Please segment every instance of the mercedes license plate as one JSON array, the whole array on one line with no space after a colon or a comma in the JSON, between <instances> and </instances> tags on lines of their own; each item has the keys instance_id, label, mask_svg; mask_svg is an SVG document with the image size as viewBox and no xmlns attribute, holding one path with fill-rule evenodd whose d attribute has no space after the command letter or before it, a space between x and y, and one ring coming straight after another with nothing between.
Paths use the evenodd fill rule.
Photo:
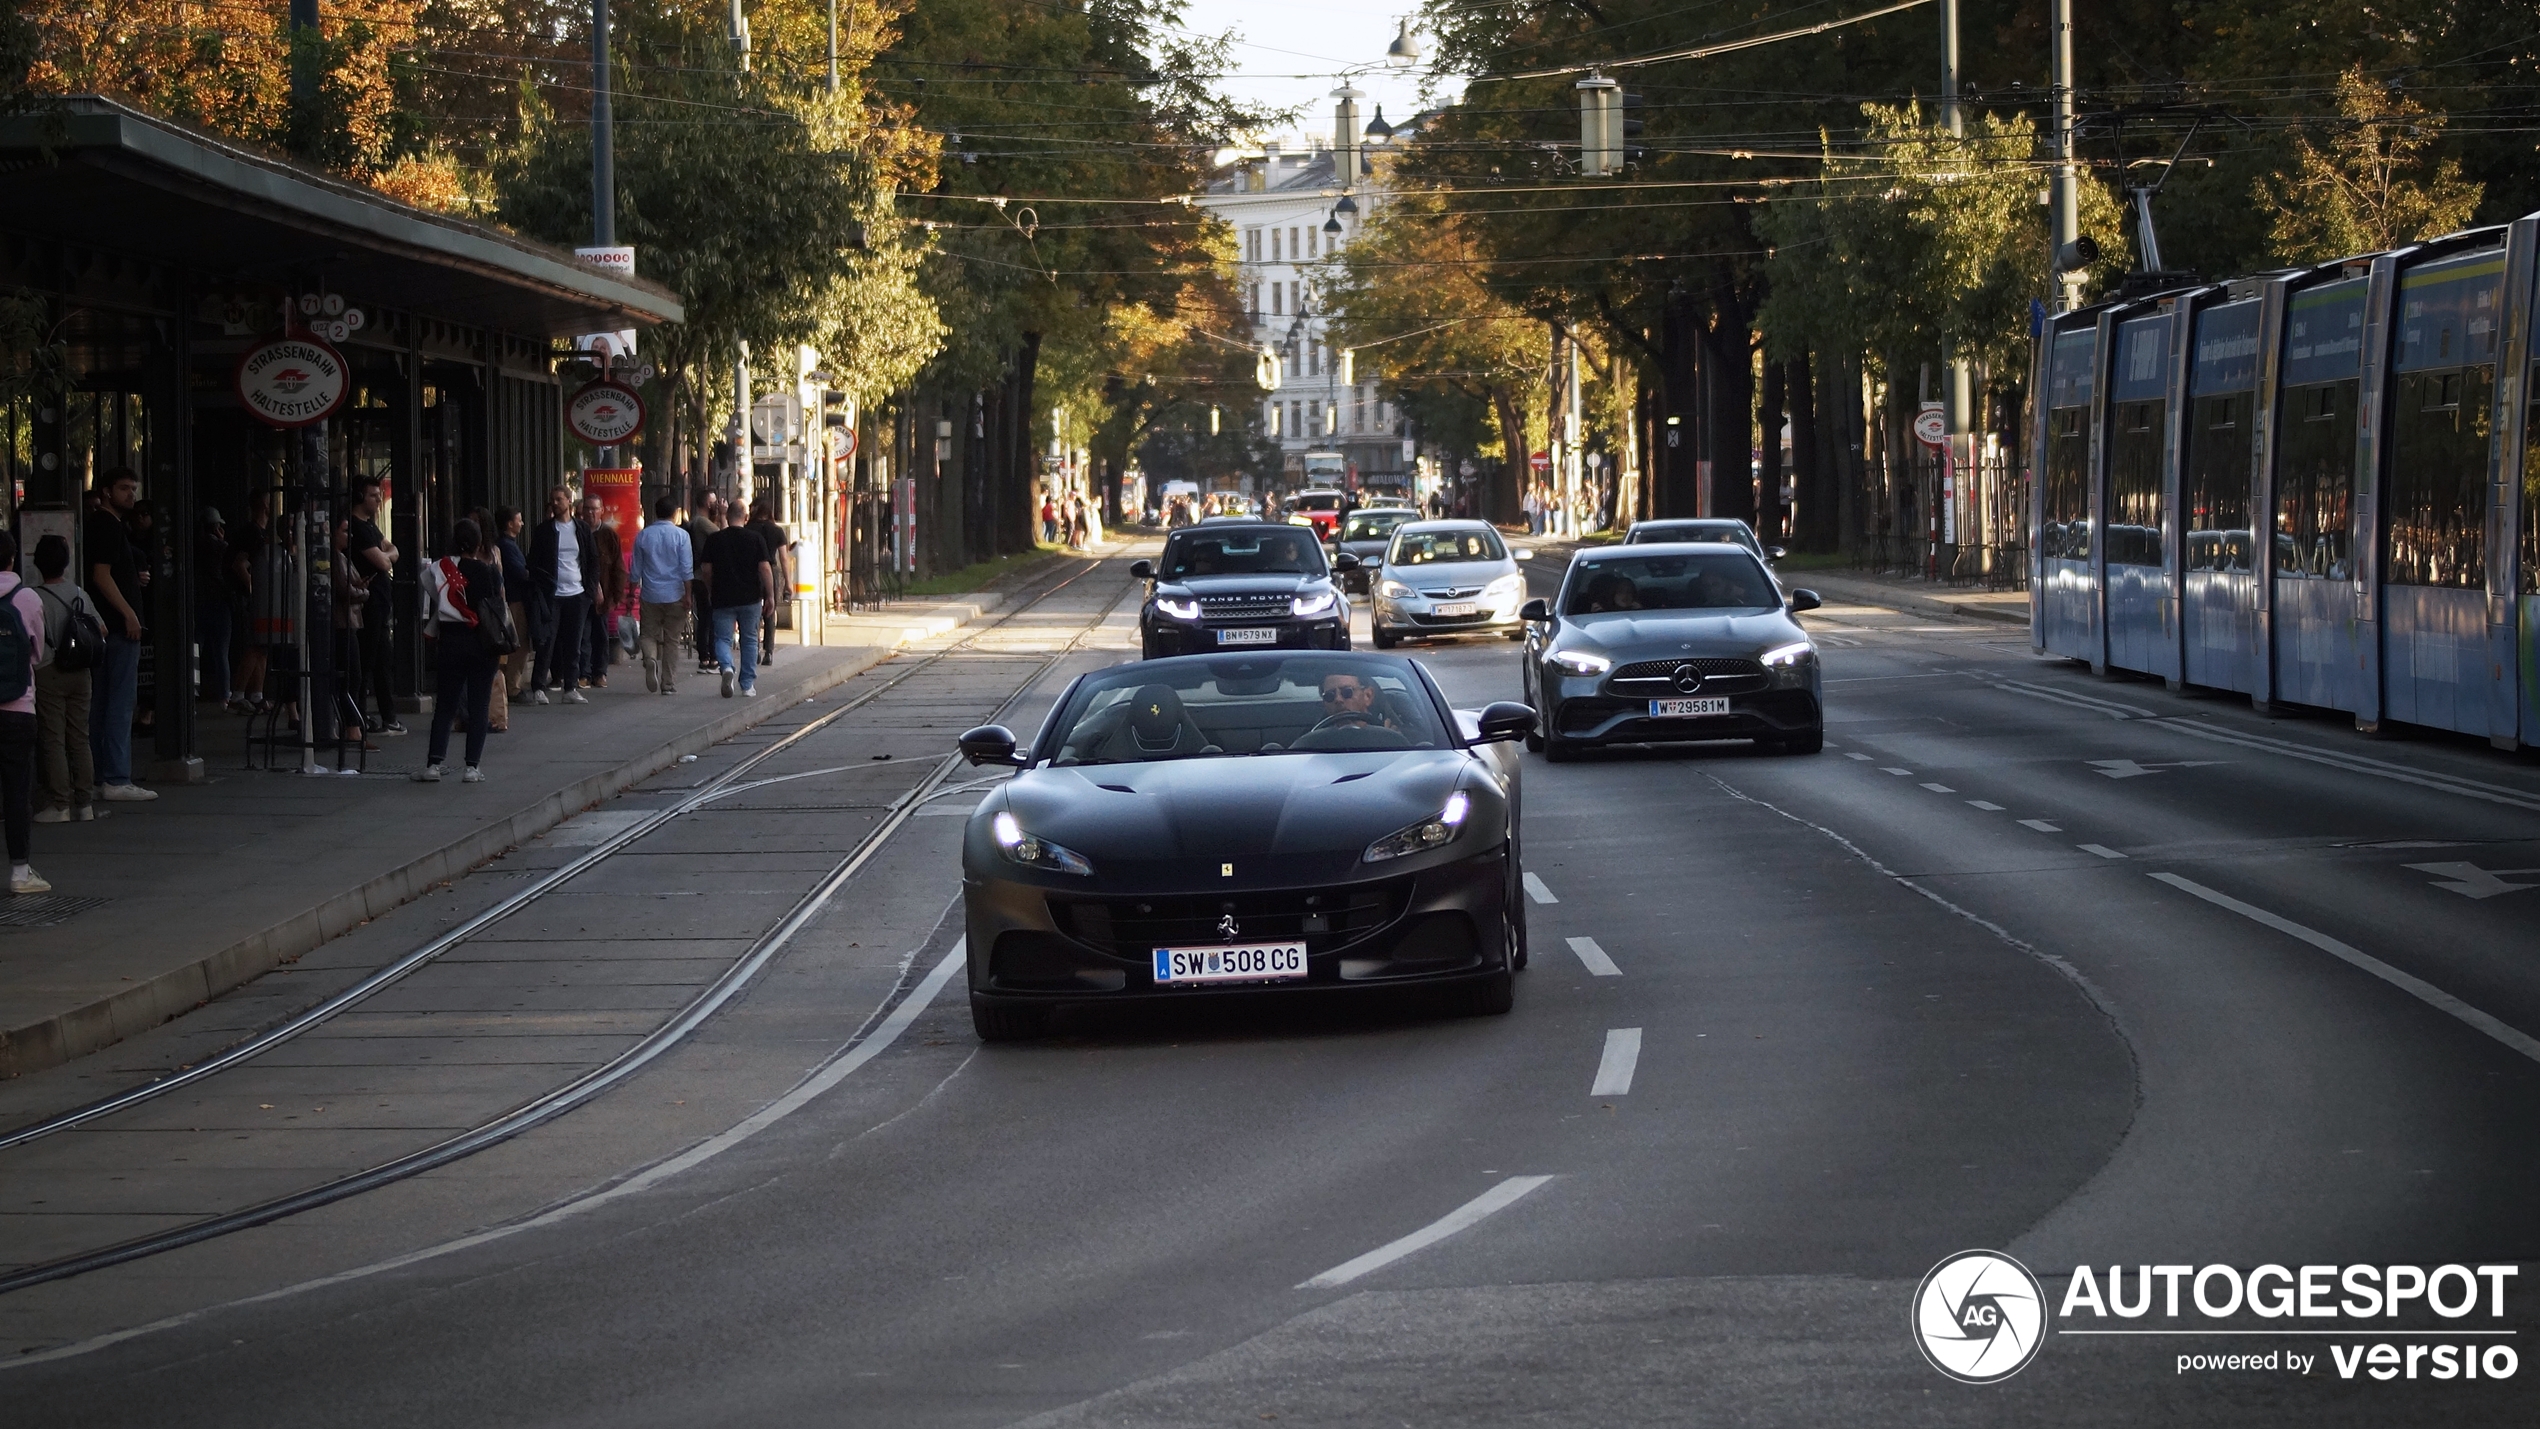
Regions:
<instances>
[{"instance_id":1,"label":"mercedes license plate","mask_svg":"<svg viewBox=\"0 0 2540 1429\"><path fill-rule=\"evenodd\" d=\"M1653 699L1649 702L1649 715L1653 718L1671 718L1729 714L1729 700L1723 696L1702 698Z\"/></svg>"},{"instance_id":2,"label":"mercedes license plate","mask_svg":"<svg viewBox=\"0 0 2540 1429\"><path fill-rule=\"evenodd\" d=\"M1153 949L1153 978L1157 985L1171 985L1300 980L1307 976L1306 945L1298 942L1188 947L1160 947Z\"/></svg>"},{"instance_id":3,"label":"mercedes license plate","mask_svg":"<svg viewBox=\"0 0 2540 1429\"><path fill-rule=\"evenodd\" d=\"M1433 615L1440 617L1470 617L1481 613L1480 604L1473 602L1443 602L1434 606Z\"/></svg>"},{"instance_id":4,"label":"mercedes license plate","mask_svg":"<svg viewBox=\"0 0 2540 1429\"><path fill-rule=\"evenodd\" d=\"M1222 628L1217 631L1217 641L1221 646L1234 645L1275 645L1278 637L1277 627L1239 627L1235 628Z\"/></svg>"}]
</instances>

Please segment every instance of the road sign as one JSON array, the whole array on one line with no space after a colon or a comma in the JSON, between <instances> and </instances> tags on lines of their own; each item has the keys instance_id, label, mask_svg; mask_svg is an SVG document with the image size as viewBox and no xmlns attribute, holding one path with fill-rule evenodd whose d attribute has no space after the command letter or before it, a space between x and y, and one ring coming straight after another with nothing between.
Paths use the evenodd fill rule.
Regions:
<instances>
[{"instance_id":1,"label":"road sign","mask_svg":"<svg viewBox=\"0 0 2540 1429\"><path fill-rule=\"evenodd\" d=\"M828 453L832 461L843 461L852 457L857 445L856 429L848 425L828 428L827 439Z\"/></svg>"},{"instance_id":2,"label":"road sign","mask_svg":"<svg viewBox=\"0 0 2540 1429\"><path fill-rule=\"evenodd\" d=\"M1921 404L1913 423L1915 437L1924 444L1936 448L1944 447L1947 442L1946 421L1943 404L1936 401L1928 401Z\"/></svg>"},{"instance_id":3,"label":"road sign","mask_svg":"<svg viewBox=\"0 0 2540 1429\"><path fill-rule=\"evenodd\" d=\"M278 428L303 427L327 418L343 401L348 391L349 370L343 355L322 337L288 336L253 346L241 358L233 383L239 399L258 420Z\"/></svg>"},{"instance_id":4,"label":"road sign","mask_svg":"<svg viewBox=\"0 0 2540 1429\"><path fill-rule=\"evenodd\" d=\"M644 426L646 415L642 399L634 389L616 381L603 379L592 382L574 392L565 405L566 425L578 438L593 445L608 446L630 441Z\"/></svg>"},{"instance_id":5,"label":"road sign","mask_svg":"<svg viewBox=\"0 0 2540 1429\"><path fill-rule=\"evenodd\" d=\"M1529 463L1532 469L1537 472L1548 472L1551 466L1551 462L1549 454L1543 451L1536 451L1529 456Z\"/></svg>"}]
</instances>

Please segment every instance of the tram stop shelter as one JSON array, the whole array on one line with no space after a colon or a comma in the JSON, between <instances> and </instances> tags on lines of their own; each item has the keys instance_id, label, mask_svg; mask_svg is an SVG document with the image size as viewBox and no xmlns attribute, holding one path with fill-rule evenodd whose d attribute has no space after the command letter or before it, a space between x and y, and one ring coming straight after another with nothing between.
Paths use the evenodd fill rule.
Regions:
<instances>
[{"instance_id":1,"label":"tram stop shelter","mask_svg":"<svg viewBox=\"0 0 2540 1429\"><path fill-rule=\"evenodd\" d=\"M401 699L431 688L417 627L419 563L471 507L508 505L536 513L567 468L557 358L576 336L681 320L680 300L659 284L597 271L564 252L488 226L437 214L94 96L73 96L0 118L0 288L42 300L44 327L67 355L68 395L26 397L0 408L0 463L11 479L5 513L12 532L78 531L84 494L104 471L127 466L142 476L142 501L160 523L142 613L149 630L142 686L151 729L134 737L136 769L157 780L197 778L204 766L195 724L197 602L212 574L195 568L202 511L215 508L234 531L268 508L275 536L287 536L303 482L294 457L318 450L305 433L262 425L238 400L233 376L247 350L284 333L285 305L311 293L337 295L363 312L363 326L335 341L350 368L347 396L320 428L331 488L367 475L384 479L391 495L382 524L401 554L392 589L391 685Z\"/></svg>"}]
</instances>

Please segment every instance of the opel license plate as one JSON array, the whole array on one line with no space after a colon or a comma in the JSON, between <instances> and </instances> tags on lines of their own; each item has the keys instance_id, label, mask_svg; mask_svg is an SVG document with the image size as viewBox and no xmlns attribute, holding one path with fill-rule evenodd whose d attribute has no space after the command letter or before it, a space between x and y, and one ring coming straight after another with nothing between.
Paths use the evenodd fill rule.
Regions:
<instances>
[{"instance_id":1,"label":"opel license plate","mask_svg":"<svg viewBox=\"0 0 2540 1429\"><path fill-rule=\"evenodd\" d=\"M1153 979L1157 985L1173 985L1302 980L1307 974L1306 945L1301 942L1220 945L1193 947L1160 947L1153 949Z\"/></svg>"},{"instance_id":2,"label":"opel license plate","mask_svg":"<svg viewBox=\"0 0 2540 1429\"><path fill-rule=\"evenodd\" d=\"M1653 699L1649 701L1649 716L1653 718L1673 718L1729 714L1729 700L1724 697Z\"/></svg>"},{"instance_id":3,"label":"opel license plate","mask_svg":"<svg viewBox=\"0 0 2540 1429\"><path fill-rule=\"evenodd\" d=\"M1277 627L1239 627L1235 628L1222 628L1217 631L1217 641L1221 646L1240 645L1275 645L1278 637Z\"/></svg>"},{"instance_id":4,"label":"opel license plate","mask_svg":"<svg viewBox=\"0 0 2540 1429\"><path fill-rule=\"evenodd\" d=\"M1482 613L1479 604L1472 602L1443 602L1433 607L1433 615L1440 617L1469 617Z\"/></svg>"}]
</instances>

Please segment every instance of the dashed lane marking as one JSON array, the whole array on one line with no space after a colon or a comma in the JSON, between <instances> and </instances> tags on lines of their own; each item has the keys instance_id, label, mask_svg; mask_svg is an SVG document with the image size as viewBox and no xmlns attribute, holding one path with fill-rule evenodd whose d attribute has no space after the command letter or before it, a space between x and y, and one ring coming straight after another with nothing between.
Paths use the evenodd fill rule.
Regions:
<instances>
[{"instance_id":1,"label":"dashed lane marking","mask_svg":"<svg viewBox=\"0 0 2540 1429\"><path fill-rule=\"evenodd\" d=\"M1970 807L1989 812L2000 812L2005 811L2003 806L1979 799L1965 801Z\"/></svg>"},{"instance_id":2,"label":"dashed lane marking","mask_svg":"<svg viewBox=\"0 0 2540 1429\"><path fill-rule=\"evenodd\" d=\"M2018 821L2022 826L2043 833L2062 833L2060 826L2044 820L2036 819L2025 819Z\"/></svg>"},{"instance_id":3,"label":"dashed lane marking","mask_svg":"<svg viewBox=\"0 0 2540 1429\"><path fill-rule=\"evenodd\" d=\"M1345 1262L1297 1285L1299 1290L1330 1289L1345 1285L1465 1230L1513 1204L1554 1178L1546 1174L1510 1177L1445 1216L1412 1233Z\"/></svg>"},{"instance_id":4,"label":"dashed lane marking","mask_svg":"<svg viewBox=\"0 0 2540 1429\"><path fill-rule=\"evenodd\" d=\"M1953 788L1934 782L1925 782L1919 786L1931 792L1943 794L1951 794L1956 792Z\"/></svg>"},{"instance_id":5,"label":"dashed lane marking","mask_svg":"<svg viewBox=\"0 0 2540 1429\"><path fill-rule=\"evenodd\" d=\"M1560 901L1537 874L1530 871L1522 875L1523 885L1529 897L1538 904L1556 904Z\"/></svg>"},{"instance_id":6,"label":"dashed lane marking","mask_svg":"<svg viewBox=\"0 0 2540 1429\"><path fill-rule=\"evenodd\" d=\"M1601 977L1620 976L1622 971L1594 939L1586 937L1571 937L1566 940L1568 945L1592 975Z\"/></svg>"},{"instance_id":7,"label":"dashed lane marking","mask_svg":"<svg viewBox=\"0 0 2540 1429\"><path fill-rule=\"evenodd\" d=\"M2091 853L2105 859L2117 860L2129 858L2128 855L2103 845L2095 843L2084 843L2076 845L2079 850Z\"/></svg>"},{"instance_id":8,"label":"dashed lane marking","mask_svg":"<svg viewBox=\"0 0 2540 1429\"><path fill-rule=\"evenodd\" d=\"M1911 777L1914 771L1905 768L1891 767L1882 767L1881 771L1894 776Z\"/></svg>"},{"instance_id":9,"label":"dashed lane marking","mask_svg":"<svg viewBox=\"0 0 2540 1429\"><path fill-rule=\"evenodd\" d=\"M1867 762L1873 758L1870 754L1857 752L1846 752L1845 758L1856 761Z\"/></svg>"},{"instance_id":10,"label":"dashed lane marking","mask_svg":"<svg viewBox=\"0 0 2540 1429\"><path fill-rule=\"evenodd\" d=\"M1610 1030L1607 1034L1596 1077L1590 1093L1592 1097L1620 1096L1628 1094L1631 1088L1642 1043L1642 1028L1623 1028Z\"/></svg>"},{"instance_id":11,"label":"dashed lane marking","mask_svg":"<svg viewBox=\"0 0 2540 1429\"><path fill-rule=\"evenodd\" d=\"M2170 872L2159 872L2150 877L2231 912L2312 945L2442 1011L2531 1060L2540 1063L2540 1041L2428 983L2325 934Z\"/></svg>"}]
</instances>

